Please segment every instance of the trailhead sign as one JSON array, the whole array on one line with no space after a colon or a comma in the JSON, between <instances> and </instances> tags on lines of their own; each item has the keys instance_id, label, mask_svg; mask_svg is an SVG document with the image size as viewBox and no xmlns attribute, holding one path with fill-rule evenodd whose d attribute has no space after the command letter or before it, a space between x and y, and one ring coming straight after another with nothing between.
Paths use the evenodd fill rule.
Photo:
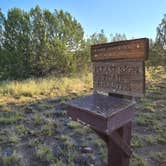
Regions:
<instances>
[{"instance_id":1,"label":"trailhead sign","mask_svg":"<svg viewBox=\"0 0 166 166\"><path fill-rule=\"evenodd\" d=\"M109 43L100 44L91 46L91 57L93 68L93 88L94 92L92 94L68 101L66 103L68 111L68 115L74 120L88 124L100 137L106 144L108 148L108 166L129 166L131 153L130 143L131 139L132 123L134 116L135 103L134 97L142 97L145 93L145 67L144 62L147 58L149 47L149 42L147 38L143 38L139 39L129 40Z\"/></svg>"}]
</instances>

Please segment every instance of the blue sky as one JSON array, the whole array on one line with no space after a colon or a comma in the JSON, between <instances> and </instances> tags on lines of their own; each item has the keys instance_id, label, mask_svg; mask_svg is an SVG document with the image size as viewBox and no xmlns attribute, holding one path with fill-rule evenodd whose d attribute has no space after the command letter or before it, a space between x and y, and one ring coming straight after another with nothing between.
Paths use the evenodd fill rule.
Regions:
<instances>
[{"instance_id":1,"label":"blue sky","mask_svg":"<svg viewBox=\"0 0 166 166\"><path fill-rule=\"evenodd\" d=\"M83 27L85 32L85 36L88 36L95 32L99 32L102 28L107 35L111 34L120 33L125 33L128 38L132 38L147 37L155 39L156 33L156 28L160 22L166 12L166 0L0 0L0 7L5 14L9 9L14 7L18 7L22 9L27 10L38 5L42 8L46 8L52 11L55 9L62 9L69 12L80 22Z\"/></svg>"}]
</instances>

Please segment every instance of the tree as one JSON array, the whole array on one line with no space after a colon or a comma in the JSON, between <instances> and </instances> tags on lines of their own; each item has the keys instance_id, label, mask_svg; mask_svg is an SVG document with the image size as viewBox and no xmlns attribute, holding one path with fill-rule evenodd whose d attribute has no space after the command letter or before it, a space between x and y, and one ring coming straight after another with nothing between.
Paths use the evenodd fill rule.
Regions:
<instances>
[{"instance_id":1,"label":"tree","mask_svg":"<svg viewBox=\"0 0 166 166\"><path fill-rule=\"evenodd\" d=\"M57 20L58 26L57 24L58 30L57 28L58 34L58 39L64 41L67 48L71 50L75 50L79 49L83 41L84 32L82 27L80 23L78 23L76 19L71 16L70 13L66 12L65 12L62 10L59 11L55 10L55 13L54 13L57 18Z\"/></svg>"},{"instance_id":2,"label":"tree","mask_svg":"<svg viewBox=\"0 0 166 166\"><path fill-rule=\"evenodd\" d=\"M156 41L160 43L162 46L166 46L166 14L165 14L162 20L161 21L161 22L157 28L157 34Z\"/></svg>"},{"instance_id":3,"label":"tree","mask_svg":"<svg viewBox=\"0 0 166 166\"><path fill-rule=\"evenodd\" d=\"M82 71L84 69L89 71L91 66L90 49L91 45L103 43L106 43L108 40L104 32L104 30L100 30L102 31L94 33L82 43L82 47L78 50L77 49L76 55L77 53L77 66L78 70L80 69Z\"/></svg>"},{"instance_id":4,"label":"tree","mask_svg":"<svg viewBox=\"0 0 166 166\"><path fill-rule=\"evenodd\" d=\"M0 63L0 79L20 79L27 78L31 76L43 76L50 73L50 72L67 74L65 73L73 72L78 70L81 71L88 66L90 66L90 46L93 44L103 43L108 41L108 40L102 29L100 33L95 33L88 38L86 42L84 39L84 32L82 27L80 23L69 13L62 10L51 12L47 9L43 10L38 6L34 7L28 13L18 8L14 8L9 10L6 17L0 12L0 55L1 60Z\"/></svg>"},{"instance_id":5,"label":"tree","mask_svg":"<svg viewBox=\"0 0 166 166\"><path fill-rule=\"evenodd\" d=\"M4 23L4 29L5 27L4 36L4 41L3 46L5 50L6 56L6 60L7 60L5 68L6 66L8 73L9 77L14 79L22 77L27 77L29 70L28 70L30 65L29 58L30 57L29 46L30 41L29 40L29 33L30 29L29 24L29 16L27 12L21 11L21 10L17 8L14 8L8 11L8 13L7 18Z\"/></svg>"},{"instance_id":6,"label":"tree","mask_svg":"<svg viewBox=\"0 0 166 166\"><path fill-rule=\"evenodd\" d=\"M149 52L149 56L148 60L146 64L148 65L146 66L155 66L162 65L166 64L165 54L165 50L163 49L162 45L157 42L155 42L151 40L150 41Z\"/></svg>"},{"instance_id":7,"label":"tree","mask_svg":"<svg viewBox=\"0 0 166 166\"><path fill-rule=\"evenodd\" d=\"M31 28L32 50L32 57L33 71L35 75L45 75L48 71L52 70L56 70L56 72L69 72L74 69L74 64L76 64L77 55L75 53L79 48L80 50L83 40L83 36L84 32L80 24L67 12L61 10L59 11L55 10L52 14L49 10L42 10L37 6L30 11Z\"/></svg>"},{"instance_id":8,"label":"tree","mask_svg":"<svg viewBox=\"0 0 166 166\"><path fill-rule=\"evenodd\" d=\"M0 50L2 48L3 38L3 26L5 19L5 18L0 8Z\"/></svg>"},{"instance_id":9,"label":"tree","mask_svg":"<svg viewBox=\"0 0 166 166\"><path fill-rule=\"evenodd\" d=\"M48 67L44 64L47 64L46 60L48 59L47 55L47 40L46 23L44 19L43 12L39 7L40 6L36 6L35 8L30 10L30 19L31 31L30 36L31 46L31 60L32 70L33 74L39 76L43 75L45 67L46 68Z\"/></svg>"},{"instance_id":10,"label":"tree","mask_svg":"<svg viewBox=\"0 0 166 166\"><path fill-rule=\"evenodd\" d=\"M111 34L110 36L111 38L111 42L119 41L123 40L127 40L127 38L125 34L116 33L115 35Z\"/></svg>"},{"instance_id":11,"label":"tree","mask_svg":"<svg viewBox=\"0 0 166 166\"><path fill-rule=\"evenodd\" d=\"M156 51L156 55L159 62L160 60L160 63L158 64L165 65L166 63L166 14L165 14L162 20L161 21L161 22L157 28L157 34L156 41L154 46Z\"/></svg>"},{"instance_id":12,"label":"tree","mask_svg":"<svg viewBox=\"0 0 166 166\"><path fill-rule=\"evenodd\" d=\"M0 79L3 77L4 73L3 67L5 63L4 61L4 57L3 44L3 38L4 40L3 35L3 31L4 27L3 26L5 19L5 18L0 8Z\"/></svg>"},{"instance_id":13,"label":"tree","mask_svg":"<svg viewBox=\"0 0 166 166\"><path fill-rule=\"evenodd\" d=\"M103 29L98 33L94 33L87 39L87 43L90 45L104 43L106 43L108 40L105 34Z\"/></svg>"}]
</instances>

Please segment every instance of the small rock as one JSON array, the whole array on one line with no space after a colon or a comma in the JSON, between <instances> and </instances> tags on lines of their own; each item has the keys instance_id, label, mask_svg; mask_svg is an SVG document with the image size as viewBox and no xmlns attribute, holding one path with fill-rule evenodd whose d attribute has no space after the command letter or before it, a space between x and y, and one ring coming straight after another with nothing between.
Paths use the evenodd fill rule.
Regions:
<instances>
[{"instance_id":1,"label":"small rock","mask_svg":"<svg viewBox=\"0 0 166 166\"><path fill-rule=\"evenodd\" d=\"M13 149L11 147L7 147L4 151L3 153L5 153L2 155L7 156L11 156L13 153Z\"/></svg>"},{"instance_id":2,"label":"small rock","mask_svg":"<svg viewBox=\"0 0 166 166\"><path fill-rule=\"evenodd\" d=\"M93 153L93 149L90 147L83 147L81 150L82 153Z\"/></svg>"}]
</instances>

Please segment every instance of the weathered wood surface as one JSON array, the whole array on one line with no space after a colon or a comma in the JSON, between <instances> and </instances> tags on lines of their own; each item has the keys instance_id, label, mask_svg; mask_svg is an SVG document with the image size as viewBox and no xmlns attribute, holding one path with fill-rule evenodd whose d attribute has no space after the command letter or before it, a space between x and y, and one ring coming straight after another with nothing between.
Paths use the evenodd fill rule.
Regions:
<instances>
[{"instance_id":1,"label":"weathered wood surface","mask_svg":"<svg viewBox=\"0 0 166 166\"><path fill-rule=\"evenodd\" d=\"M130 158L131 154L131 150L130 146L131 136L132 123L131 121L127 123L113 132L109 135L108 135L105 133L98 131L94 129L94 130L107 145L108 149L108 166L129 166Z\"/></svg>"},{"instance_id":2,"label":"weathered wood surface","mask_svg":"<svg viewBox=\"0 0 166 166\"><path fill-rule=\"evenodd\" d=\"M147 59L149 44L149 42L147 38L141 38L143 39L139 39L122 41L107 43L95 45L94 44L91 48L91 57L92 61L110 60L121 59L140 59L144 60Z\"/></svg>"},{"instance_id":3,"label":"weathered wood surface","mask_svg":"<svg viewBox=\"0 0 166 166\"><path fill-rule=\"evenodd\" d=\"M115 131L111 134L111 138L107 140L108 152L108 166L129 166L130 160L131 151L130 147L131 135L132 122L129 122L122 127ZM129 155L123 154L127 151ZM127 149L125 144L129 145Z\"/></svg>"},{"instance_id":4,"label":"weathered wood surface","mask_svg":"<svg viewBox=\"0 0 166 166\"><path fill-rule=\"evenodd\" d=\"M127 108L131 105L133 105L133 101L132 103L130 100L118 98L116 97L99 94L92 94L87 96L86 96L71 100L67 102L66 103L66 104L71 106L77 108L91 112L92 114L96 114L105 118L108 118L116 114L116 113L121 111Z\"/></svg>"},{"instance_id":5,"label":"weathered wood surface","mask_svg":"<svg viewBox=\"0 0 166 166\"><path fill-rule=\"evenodd\" d=\"M88 124L93 128L102 132L109 134L113 131L127 123L133 119L134 115L134 114L133 110L135 106L135 102L133 102L129 100L112 96L108 96L100 94L93 94L86 96L68 101L67 103L66 101L68 112L68 116L69 116L74 120L82 122L86 124Z\"/></svg>"},{"instance_id":6,"label":"weathered wood surface","mask_svg":"<svg viewBox=\"0 0 166 166\"><path fill-rule=\"evenodd\" d=\"M103 62L94 62L93 65L93 84L94 90L102 91L110 93L114 93L132 96L136 96L140 97L144 95L145 91L145 78L144 63L143 61L129 60L126 61L122 60L117 60L119 61Z\"/></svg>"}]
</instances>

